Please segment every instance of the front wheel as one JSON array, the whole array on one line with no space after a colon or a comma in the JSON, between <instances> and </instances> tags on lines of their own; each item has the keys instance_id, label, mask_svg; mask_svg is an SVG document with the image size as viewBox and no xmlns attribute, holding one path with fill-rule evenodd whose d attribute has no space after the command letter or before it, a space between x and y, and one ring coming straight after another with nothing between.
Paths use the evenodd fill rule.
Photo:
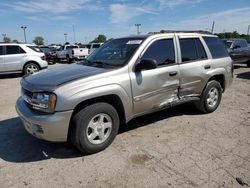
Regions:
<instances>
[{"instance_id":1,"label":"front wheel","mask_svg":"<svg viewBox=\"0 0 250 188\"><path fill-rule=\"evenodd\" d=\"M73 117L72 124L72 130L70 130L70 138L73 144L81 151L86 154L96 153L103 150L111 144L118 132L120 122L118 114L115 108L111 105L107 103L97 103L86 107L80 111Z\"/></svg>"},{"instance_id":2,"label":"front wheel","mask_svg":"<svg viewBox=\"0 0 250 188\"><path fill-rule=\"evenodd\" d=\"M40 69L38 65L34 63L27 63L29 64L25 65L24 70L24 74L26 75L30 75L34 73L39 71Z\"/></svg>"},{"instance_id":3,"label":"front wheel","mask_svg":"<svg viewBox=\"0 0 250 188\"><path fill-rule=\"evenodd\" d=\"M210 113L216 110L218 107L220 103L222 95L222 88L219 82L214 80L212 80L207 83L206 87L203 92L201 96L201 100L196 102L196 106L201 112L206 113Z\"/></svg>"}]
</instances>

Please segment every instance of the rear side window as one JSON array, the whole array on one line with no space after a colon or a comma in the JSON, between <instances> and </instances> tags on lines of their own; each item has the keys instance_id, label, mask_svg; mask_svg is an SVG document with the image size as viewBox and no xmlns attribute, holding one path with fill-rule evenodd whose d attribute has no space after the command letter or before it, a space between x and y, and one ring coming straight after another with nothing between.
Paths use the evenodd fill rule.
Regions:
<instances>
[{"instance_id":1,"label":"rear side window","mask_svg":"<svg viewBox=\"0 0 250 188\"><path fill-rule=\"evenodd\" d=\"M3 46L0 46L0 55L3 55Z\"/></svg>"},{"instance_id":2,"label":"rear side window","mask_svg":"<svg viewBox=\"0 0 250 188\"><path fill-rule=\"evenodd\" d=\"M184 39L180 39L180 43L182 59L182 62L187 62L191 61L207 59L207 56L203 46L201 42L198 38L188 38Z\"/></svg>"},{"instance_id":3,"label":"rear side window","mask_svg":"<svg viewBox=\"0 0 250 188\"><path fill-rule=\"evenodd\" d=\"M34 51L37 52L44 52L37 46L26 46L28 47Z\"/></svg>"},{"instance_id":4,"label":"rear side window","mask_svg":"<svg viewBox=\"0 0 250 188\"><path fill-rule=\"evenodd\" d=\"M142 59L148 59L148 58L156 60L158 66L164 65L171 64L175 63L175 53L173 39L165 39L161 40L158 40L151 44L143 55Z\"/></svg>"},{"instance_id":5,"label":"rear side window","mask_svg":"<svg viewBox=\"0 0 250 188\"><path fill-rule=\"evenodd\" d=\"M6 55L15 54L19 54L26 53L22 48L16 45L7 45L6 48Z\"/></svg>"},{"instance_id":6,"label":"rear side window","mask_svg":"<svg viewBox=\"0 0 250 188\"><path fill-rule=\"evenodd\" d=\"M221 40L219 38L215 37L203 37L203 38L205 41L210 51L213 58L220 58L229 57L228 52L225 46Z\"/></svg>"}]
</instances>

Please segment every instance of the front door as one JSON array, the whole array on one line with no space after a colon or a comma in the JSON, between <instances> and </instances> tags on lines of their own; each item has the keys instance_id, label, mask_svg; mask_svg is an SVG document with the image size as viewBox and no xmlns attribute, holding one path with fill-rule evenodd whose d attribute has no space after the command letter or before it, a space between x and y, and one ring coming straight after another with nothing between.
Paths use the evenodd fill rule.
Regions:
<instances>
[{"instance_id":1,"label":"front door","mask_svg":"<svg viewBox=\"0 0 250 188\"><path fill-rule=\"evenodd\" d=\"M179 86L179 71L178 64L176 64L176 52L175 47L174 36L169 38L162 38L152 41L151 42L142 53L141 57L139 61L145 59L151 59L155 60L157 64L157 68L149 70L135 71L131 71L130 75L132 87L132 91L134 104L134 114L142 114L146 112L153 111L158 109L163 108L170 104L174 101L178 99L177 95Z\"/></svg>"}]
</instances>

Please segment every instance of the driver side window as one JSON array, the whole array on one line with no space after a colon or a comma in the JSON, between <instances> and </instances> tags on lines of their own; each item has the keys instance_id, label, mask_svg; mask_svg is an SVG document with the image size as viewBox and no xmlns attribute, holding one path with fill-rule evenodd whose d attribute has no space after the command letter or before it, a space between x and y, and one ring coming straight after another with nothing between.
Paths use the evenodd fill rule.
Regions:
<instances>
[{"instance_id":1,"label":"driver side window","mask_svg":"<svg viewBox=\"0 0 250 188\"><path fill-rule=\"evenodd\" d=\"M141 59L152 59L156 60L157 64L158 67L176 63L175 62L175 53L173 39L161 39L163 40L158 40L152 43L148 48L143 55Z\"/></svg>"}]
</instances>

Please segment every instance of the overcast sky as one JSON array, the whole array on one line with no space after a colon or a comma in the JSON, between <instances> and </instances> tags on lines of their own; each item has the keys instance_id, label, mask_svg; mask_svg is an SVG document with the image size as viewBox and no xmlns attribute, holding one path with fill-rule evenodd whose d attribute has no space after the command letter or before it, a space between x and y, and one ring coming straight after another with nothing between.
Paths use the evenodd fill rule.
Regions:
<instances>
[{"instance_id":1,"label":"overcast sky","mask_svg":"<svg viewBox=\"0 0 250 188\"><path fill-rule=\"evenodd\" d=\"M141 31L144 35L151 31L159 31L163 29L204 30L210 30L212 26L212 22L215 21L215 32L232 31L236 31L246 34L248 25L250 24L250 0L139 0L99 0L95 1L91 0L1 0L0 9L0 33L5 34L12 39L16 39L19 41L24 41L23 30L19 27L27 26L26 32L28 42L32 42L35 36L41 36L49 43L63 43L65 40L64 33L67 33L68 42L74 42L74 29L76 42L80 42L84 43L92 40L99 34L103 34L110 38L114 38L133 34L137 34L135 24L138 23L142 24Z\"/></svg>"}]
</instances>

